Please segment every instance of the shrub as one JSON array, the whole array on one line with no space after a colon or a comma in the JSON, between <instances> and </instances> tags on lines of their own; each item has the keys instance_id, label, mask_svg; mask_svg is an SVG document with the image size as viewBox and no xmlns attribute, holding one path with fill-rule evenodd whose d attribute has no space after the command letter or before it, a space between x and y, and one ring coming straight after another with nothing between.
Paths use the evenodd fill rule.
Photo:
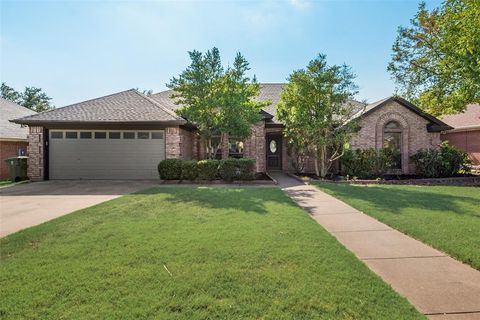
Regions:
<instances>
[{"instance_id":1,"label":"shrub","mask_svg":"<svg viewBox=\"0 0 480 320\"><path fill-rule=\"evenodd\" d=\"M219 170L219 175L221 179L230 182L236 180L251 180L255 179L255 159L251 158L228 158L220 161Z\"/></svg>"},{"instance_id":2,"label":"shrub","mask_svg":"<svg viewBox=\"0 0 480 320\"><path fill-rule=\"evenodd\" d=\"M158 171L161 179L168 180L178 180L181 178L182 164L182 160L176 159L167 159L162 161L161 161L158 166Z\"/></svg>"},{"instance_id":3,"label":"shrub","mask_svg":"<svg viewBox=\"0 0 480 320\"><path fill-rule=\"evenodd\" d=\"M239 158L241 159L237 159L238 163L239 173L238 179L241 180L254 180L255 178L255 173L256 169L255 166L256 162L254 158Z\"/></svg>"},{"instance_id":4,"label":"shrub","mask_svg":"<svg viewBox=\"0 0 480 320\"><path fill-rule=\"evenodd\" d=\"M451 146L447 142L443 142L440 146L440 149L421 149L410 158L415 165L416 174L422 176L430 178L443 177L448 177L453 176L462 172L468 172L470 169L471 163L466 153Z\"/></svg>"},{"instance_id":5,"label":"shrub","mask_svg":"<svg viewBox=\"0 0 480 320\"><path fill-rule=\"evenodd\" d=\"M197 165L198 169L198 179L203 180L214 180L218 177L218 173L219 161L217 160L200 160L202 161L198 161Z\"/></svg>"},{"instance_id":6,"label":"shrub","mask_svg":"<svg viewBox=\"0 0 480 320\"><path fill-rule=\"evenodd\" d=\"M344 175L348 175L352 177L364 178L379 177L385 175L389 169L395 168L399 164L400 158L400 153L396 150L387 148L378 150L373 148L367 149L347 150L341 159L342 168L342 172Z\"/></svg>"},{"instance_id":7,"label":"shrub","mask_svg":"<svg viewBox=\"0 0 480 320\"><path fill-rule=\"evenodd\" d=\"M197 161L195 160L187 160L182 162L181 179L184 180L193 180L197 179L198 175L198 168Z\"/></svg>"}]
</instances>

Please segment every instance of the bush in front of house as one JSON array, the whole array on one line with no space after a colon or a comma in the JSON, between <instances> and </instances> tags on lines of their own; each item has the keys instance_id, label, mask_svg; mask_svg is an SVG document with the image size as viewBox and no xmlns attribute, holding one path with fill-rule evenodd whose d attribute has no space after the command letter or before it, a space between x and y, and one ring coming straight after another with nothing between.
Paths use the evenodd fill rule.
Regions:
<instances>
[{"instance_id":1,"label":"bush in front of house","mask_svg":"<svg viewBox=\"0 0 480 320\"><path fill-rule=\"evenodd\" d=\"M447 142L443 142L438 149L421 149L414 154L411 159L415 166L416 174L422 176L429 178L450 177L465 172L469 172L471 168L471 162L466 153L451 146Z\"/></svg>"},{"instance_id":2,"label":"bush in front of house","mask_svg":"<svg viewBox=\"0 0 480 320\"><path fill-rule=\"evenodd\" d=\"M228 158L230 159L218 160L202 160L198 161L194 160L187 160L169 159L161 161L158 167L161 179L168 180L210 180L208 181L219 179L229 182L237 180L255 180L255 159L251 158L238 158L240 159Z\"/></svg>"},{"instance_id":3,"label":"bush in front of house","mask_svg":"<svg viewBox=\"0 0 480 320\"><path fill-rule=\"evenodd\" d=\"M366 149L346 150L341 159L342 169L342 173L351 177L364 178L380 177L388 173L388 170L396 167L399 163L400 159L400 155L399 151L390 148L378 149L370 148Z\"/></svg>"},{"instance_id":4,"label":"bush in front of house","mask_svg":"<svg viewBox=\"0 0 480 320\"><path fill-rule=\"evenodd\" d=\"M197 162L198 170L198 179L201 180L214 180L218 178L218 174L219 162L218 160L201 160Z\"/></svg>"},{"instance_id":5,"label":"bush in front of house","mask_svg":"<svg viewBox=\"0 0 480 320\"><path fill-rule=\"evenodd\" d=\"M182 166L181 171L181 179L184 180L196 180L198 176L199 172L198 165L196 160L188 160L180 162Z\"/></svg>"},{"instance_id":6,"label":"bush in front of house","mask_svg":"<svg viewBox=\"0 0 480 320\"><path fill-rule=\"evenodd\" d=\"M232 158L220 160L219 170L219 174L221 179L229 182L236 180L251 180L255 179L255 159L251 158L238 158L240 159Z\"/></svg>"},{"instance_id":7,"label":"bush in front of house","mask_svg":"<svg viewBox=\"0 0 480 320\"><path fill-rule=\"evenodd\" d=\"M158 166L158 171L161 179L166 180L180 180L181 178L182 166L182 160L178 159L167 159L162 161L161 161Z\"/></svg>"}]
</instances>

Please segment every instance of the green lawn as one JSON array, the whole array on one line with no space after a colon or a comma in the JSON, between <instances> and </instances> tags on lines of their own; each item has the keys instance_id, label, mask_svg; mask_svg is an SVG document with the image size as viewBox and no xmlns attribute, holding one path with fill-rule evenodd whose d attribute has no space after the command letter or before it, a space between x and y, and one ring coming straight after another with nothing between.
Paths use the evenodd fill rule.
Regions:
<instances>
[{"instance_id":1,"label":"green lawn","mask_svg":"<svg viewBox=\"0 0 480 320\"><path fill-rule=\"evenodd\" d=\"M33 318L50 319L268 319L424 319L417 311L334 239L277 188L211 188L165 187L127 196L74 213L1 239L0 290L0 314L3 319Z\"/></svg>"},{"instance_id":2,"label":"green lawn","mask_svg":"<svg viewBox=\"0 0 480 320\"><path fill-rule=\"evenodd\" d=\"M475 187L411 186L378 185L367 185L369 186L323 183L318 183L319 188L335 196L367 214L448 254L480 270L480 188Z\"/></svg>"},{"instance_id":3,"label":"green lawn","mask_svg":"<svg viewBox=\"0 0 480 320\"><path fill-rule=\"evenodd\" d=\"M13 181L9 180L0 180L0 187L8 186L14 183Z\"/></svg>"}]
</instances>

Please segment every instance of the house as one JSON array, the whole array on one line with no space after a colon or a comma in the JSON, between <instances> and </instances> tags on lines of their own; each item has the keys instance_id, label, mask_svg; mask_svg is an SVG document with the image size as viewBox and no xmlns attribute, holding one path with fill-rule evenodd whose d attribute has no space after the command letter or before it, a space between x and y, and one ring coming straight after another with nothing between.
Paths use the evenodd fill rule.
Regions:
<instances>
[{"instance_id":1,"label":"house","mask_svg":"<svg viewBox=\"0 0 480 320\"><path fill-rule=\"evenodd\" d=\"M442 121L454 128L441 134L441 141L448 141L450 144L467 153L475 166L480 166L480 104L471 104L466 107L464 112L458 114L450 115L443 117Z\"/></svg>"},{"instance_id":2,"label":"house","mask_svg":"<svg viewBox=\"0 0 480 320\"><path fill-rule=\"evenodd\" d=\"M133 89L14 120L15 123L28 125L30 129L29 164L29 176L32 180L55 179L148 179L157 177L157 164L165 158L194 159L203 158L205 153L193 126L174 112L179 107L170 99L172 91L164 91L148 97ZM361 127L351 142L352 148L381 148L386 144L398 147L402 154L402 173L411 173L413 169L409 162L409 156L421 148L436 148L440 142L440 132L451 129L448 125L419 109L403 99L396 97L391 97L366 106L355 101L365 112L357 113ZM252 126L252 135L243 141L230 137L221 148L221 157L252 157L256 159L256 171L263 172L270 170L292 170L292 160L282 134L283 127L276 117L276 109L284 84L262 84L258 100L271 100L272 104L262 110L262 121ZM306 170L312 170L310 165Z\"/></svg>"},{"instance_id":3,"label":"house","mask_svg":"<svg viewBox=\"0 0 480 320\"><path fill-rule=\"evenodd\" d=\"M21 125L9 122L9 119L13 119L35 114L34 111L2 98L0 98L0 179L2 180L10 177L8 168L5 159L19 155L26 155L28 143L27 134L28 136L28 128Z\"/></svg>"}]
</instances>

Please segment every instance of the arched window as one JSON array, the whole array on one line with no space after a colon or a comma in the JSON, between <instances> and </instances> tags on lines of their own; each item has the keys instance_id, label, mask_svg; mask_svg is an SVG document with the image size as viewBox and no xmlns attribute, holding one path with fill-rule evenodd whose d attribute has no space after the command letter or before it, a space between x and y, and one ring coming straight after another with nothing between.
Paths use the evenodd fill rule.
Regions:
<instances>
[{"instance_id":1,"label":"arched window","mask_svg":"<svg viewBox=\"0 0 480 320\"><path fill-rule=\"evenodd\" d=\"M392 169L401 169L402 135L402 129L399 123L395 121L391 121L386 123L384 127L383 138L383 147L390 149L397 154L395 163L392 165Z\"/></svg>"}]
</instances>

